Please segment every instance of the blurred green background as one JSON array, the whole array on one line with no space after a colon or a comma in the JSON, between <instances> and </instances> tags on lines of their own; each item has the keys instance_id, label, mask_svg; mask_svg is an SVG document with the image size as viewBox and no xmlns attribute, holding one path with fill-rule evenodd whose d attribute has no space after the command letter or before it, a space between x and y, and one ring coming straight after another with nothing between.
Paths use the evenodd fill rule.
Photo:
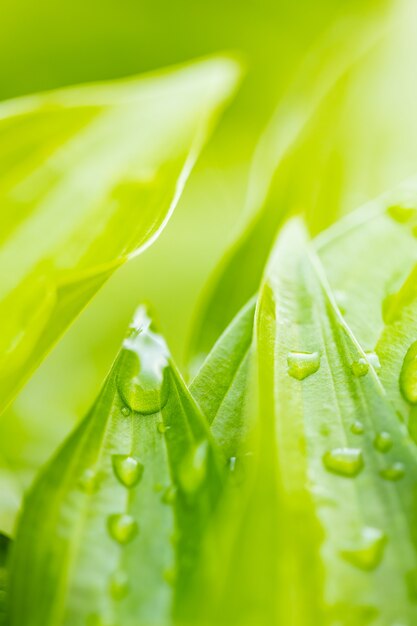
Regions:
<instances>
[{"instance_id":1,"label":"blurred green background","mask_svg":"<svg viewBox=\"0 0 417 626\"><path fill-rule=\"evenodd\" d=\"M1 34L0 99L4 99L32 92L71 84L127 76L224 50L236 52L244 60L246 74L243 85L199 161L170 224L153 247L118 271L84 312L34 376L0 422L0 452L25 482L91 404L115 355L125 329L138 302L151 301L172 351L185 373L187 343L196 306L207 279L226 248L249 219L244 204L252 155L263 128L290 84L304 56L329 28L338 25L341 39L353 37L361 25L377 23L387 14L388 34L349 79L343 100L335 102L333 119L323 119L313 141L331 143L331 154L341 162L341 176L320 182L339 186L344 211L417 171L416 76L416 0L389 2L385 0L331 0L219 1L204 2L155 0L75 0L63 3L41 0L3 0L0 7ZM302 173L310 173L315 157L315 144L311 141L294 176L302 184Z\"/></svg>"}]
</instances>

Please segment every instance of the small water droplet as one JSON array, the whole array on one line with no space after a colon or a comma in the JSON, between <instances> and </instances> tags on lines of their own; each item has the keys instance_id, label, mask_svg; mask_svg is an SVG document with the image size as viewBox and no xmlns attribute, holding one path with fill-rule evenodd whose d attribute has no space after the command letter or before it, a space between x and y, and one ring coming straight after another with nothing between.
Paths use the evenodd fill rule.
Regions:
<instances>
[{"instance_id":1,"label":"small water droplet","mask_svg":"<svg viewBox=\"0 0 417 626\"><path fill-rule=\"evenodd\" d=\"M122 414L126 417L130 416L131 414L131 409L129 407L125 406L123 406L121 410Z\"/></svg>"},{"instance_id":2,"label":"small water droplet","mask_svg":"<svg viewBox=\"0 0 417 626\"><path fill-rule=\"evenodd\" d=\"M339 475L347 477L355 477L364 467L362 452L360 449L343 447L334 449L325 453L323 457L323 462L327 470Z\"/></svg>"},{"instance_id":3,"label":"small water droplet","mask_svg":"<svg viewBox=\"0 0 417 626\"><path fill-rule=\"evenodd\" d=\"M384 453L388 452L391 448L393 444L392 438L390 434L386 431L382 431L377 434L374 440L374 447L380 452Z\"/></svg>"},{"instance_id":4,"label":"small water droplet","mask_svg":"<svg viewBox=\"0 0 417 626\"><path fill-rule=\"evenodd\" d=\"M179 480L182 487L187 493L194 493L200 486L206 476L208 456L208 445L206 441L204 441L193 448L185 458L180 467L179 474Z\"/></svg>"},{"instance_id":5,"label":"small water droplet","mask_svg":"<svg viewBox=\"0 0 417 626\"><path fill-rule=\"evenodd\" d=\"M110 577L109 586L110 595L114 600L119 601L126 597L128 593L129 589L129 585L128 578L126 572L120 570L115 572L114 572L112 576Z\"/></svg>"},{"instance_id":6,"label":"small water droplet","mask_svg":"<svg viewBox=\"0 0 417 626\"><path fill-rule=\"evenodd\" d=\"M168 378L165 374L167 370L169 355L167 347L162 337L151 329L151 321L145 310L141 308L137 313L134 324L124 342L119 364L118 389L124 401L129 408L136 412L146 415L157 413L164 407L167 401L169 391Z\"/></svg>"},{"instance_id":7,"label":"small water droplet","mask_svg":"<svg viewBox=\"0 0 417 626\"><path fill-rule=\"evenodd\" d=\"M166 504L170 505L174 503L176 499L177 493L175 486L171 485L170 484L164 491L162 495L161 500L164 504Z\"/></svg>"},{"instance_id":8,"label":"small water droplet","mask_svg":"<svg viewBox=\"0 0 417 626\"><path fill-rule=\"evenodd\" d=\"M365 357L364 359L363 357L356 361L351 364L351 369L354 376L358 377L362 377L366 375L368 373L369 369L369 364Z\"/></svg>"},{"instance_id":9,"label":"small water droplet","mask_svg":"<svg viewBox=\"0 0 417 626\"><path fill-rule=\"evenodd\" d=\"M350 429L353 434L358 435L362 435L364 432L364 428L363 423L358 420L357 420L353 422Z\"/></svg>"},{"instance_id":10,"label":"small water droplet","mask_svg":"<svg viewBox=\"0 0 417 626\"><path fill-rule=\"evenodd\" d=\"M365 527L362 531L359 546L354 548L341 551L341 556L347 561L358 568L367 571L372 571L379 565L382 559L387 539L385 533L378 529L370 527Z\"/></svg>"},{"instance_id":11,"label":"small water droplet","mask_svg":"<svg viewBox=\"0 0 417 626\"><path fill-rule=\"evenodd\" d=\"M411 345L406 354L403 363L400 375L400 389L405 399L412 404L417 404L417 341Z\"/></svg>"},{"instance_id":12,"label":"small water droplet","mask_svg":"<svg viewBox=\"0 0 417 626\"><path fill-rule=\"evenodd\" d=\"M288 370L288 374L292 377L298 380L302 380L317 372L320 367L320 356L318 352L290 352L287 358Z\"/></svg>"},{"instance_id":13,"label":"small water droplet","mask_svg":"<svg viewBox=\"0 0 417 626\"><path fill-rule=\"evenodd\" d=\"M375 371L379 371L381 368L381 364L378 355L374 352L366 352L366 358L369 364L373 367Z\"/></svg>"},{"instance_id":14,"label":"small water droplet","mask_svg":"<svg viewBox=\"0 0 417 626\"><path fill-rule=\"evenodd\" d=\"M122 514L115 514L108 516L107 525L110 536L119 543L123 545L132 541L136 536L138 532L138 526L135 520L130 515L121 513Z\"/></svg>"},{"instance_id":15,"label":"small water droplet","mask_svg":"<svg viewBox=\"0 0 417 626\"><path fill-rule=\"evenodd\" d=\"M129 455L112 455L112 461L113 469L116 476L120 483L126 487L131 488L139 483L143 475L144 467L137 458Z\"/></svg>"},{"instance_id":16,"label":"small water droplet","mask_svg":"<svg viewBox=\"0 0 417 626\"><path fill-rule=\"evenodd\" d=\"M89 494L95 493L98 489L99 485L99 478L97 473L93 468L88 468L83 471L79 481L79 484L82 490Z\"/></svg>"},{"instance_id":17,"label":"small water droplet","mask_svg":"<svg viewBox=\"0 0 417 626\"><path fill-rule=\"evenodd\" d=\"M163 421L159 421L157 424L157 431L161 434L167 433L166 432L168 429L169 431L170 426L165 425Z\"/></svg>"},{"instance_id":18,"label":"small water droplet","mask_svg":"<svg viewBox=\"0 0 417 626\"><path fill-rule=\"evenodd\" d=\"M405 468L403 463L399 462L392 463L392 465L380 470L379 475L386 480L391 481L397 481L401 479L405 474Z\"/></svg>"},{"instance_id":19,"label":"small water droplet","mask_svg":"<svg viewBox=\"0 0 417 626\"><path fill-rule=\"evenodd\" d=\"M410 221L414 218L416 214L416 210L414 206L410 206L398 204L394 204L387 209L387 214L395 221L401 224L404 224Z\"/></svg>"}]
</instances>

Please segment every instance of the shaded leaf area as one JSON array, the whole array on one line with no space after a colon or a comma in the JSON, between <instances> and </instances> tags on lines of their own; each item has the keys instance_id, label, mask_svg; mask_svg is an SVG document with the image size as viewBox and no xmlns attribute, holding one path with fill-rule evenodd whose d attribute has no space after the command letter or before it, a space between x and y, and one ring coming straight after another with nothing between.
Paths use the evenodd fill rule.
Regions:
<instances>
[{"instance_id":1,"label":"shaded leaf area","mask_svg":"<svg viewBox=\"0 0 417 626\"><path fill-rule=\"evenodd\" d=\"M203 296L191 343L191 357L197 366L238 311L257 290L278 229L292 213L304 213L315 232L327 227L340 213L343 205L346 184L344 180L346 165L343 161L338 125L351 75L372 48L381 40L384 27L374 21L371 26L365 22L350 26L355 32L354 38L350 29L333 28L320 39L307 56L287 94L279 104L260 140L254 156L246 201L247 212L251 216L248 225L226 253L215 272Z\"/></svg>"},{"instance_id":2,"label":"shaded leaf area","mask_svg":"<svg viewBox=\"0 0 417 626\"><path fill-rule=\"evenodd\" d=\"M7 569L7 562L11 544L11 540L8 536L4 534L0 534L0 626L6 626L6 605L7 583L7 578L8 574Z\"/></svg>"},{"instance_id":3,"label":"shaded leaf area","mask_svg":"<svg viewBox=\"0 0 417 626\"><path fill-rule=\"evenodd\" d=\"M247 402L249 381L254 318L256 299L252 299L239 313L218 340L198 373L190 385L190 391L194 398L201 408L211 427L212 434L227 459L235 459L248 433L249 421Z\"/></svg>"},{"instance_id":4,"label":"shaded leaf area","mask_svg":"<svg viewBox=\"0 0 417 626\"><path fill-rule=\"evenodd\" d=\"M0 269L2 278L0 285L0 411L4 408L62 332L114 270L130 256L139 252L155 239L174 208L195 159L221 107L229 96L236 82L237 65L229 59L215 58L171 71L107 84L68 89L20 99L0 104Z\"/></svg>"},{"instance_id":5,"label":"shaded leaf area","mask_svg":"<svg viewBox=\"0 0 417 626\"><path fill-rule=\"evenodd\" d=\"M97 401L85 419L43 471L26 498L18 528L11 564L8 616L10 625L124 625L182 623L200 608L185 601L192 582L202 537L216 507L221 490L225 464L219 459L205 420L170 359L165 342L153 327L147 314L141 308L136 317L114 366Z\"/></svg>"}]
</instances>

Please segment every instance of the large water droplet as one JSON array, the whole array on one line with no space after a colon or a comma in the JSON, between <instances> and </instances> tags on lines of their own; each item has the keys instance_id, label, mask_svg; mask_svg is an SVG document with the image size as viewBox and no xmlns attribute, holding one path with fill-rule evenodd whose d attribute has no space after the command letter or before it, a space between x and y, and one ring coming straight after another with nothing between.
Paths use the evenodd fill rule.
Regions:
<instances>
[{"instance_id":1,"label":"large water droplet","mask_svg":"<svg viewBox=\"0 0 417 626\"><path fill-rule=\"evenodd\" d=\"M378 529L370 527L365 527L362 531L361 539L358 546L354 548L341 551L341 556L347 561L358 568L367 571L372 571L379 565L382 559L387 539L385 533Z\"/></svg>"},{"instance_id":2,"label":"large water droplet","mask_svg":"<svg viewBox=\"0 0 417 626\"><path fill-rule=\"evenodd\" d=\"M325 453L323 457L323 462L327 470L339 475L347 477L354 477L361 471L364 466L362 452L360 449L343 447L334 449Z\"/></svg>"},{"instance_id":3,"label":"large water droplet","mask_svg":"<svg viewBox=\"0 0 417 626\"><path fill-rule=\"evenodd\" d=\"M365 376L368 373L369 369L369 364L365 357L364 359L363 357L361 358L351 364L351 369L354 376L359 377Z\"/></svg>"},{"instance_id":4,"label":"large water droplet","mask_svg":"<svg viewBox=\"0 0 417 626\"><path fill-rule=\"evenodd\" d=\"M127 573L118 569L110 578L109 585L109 589L111 596L114 600L119 601L123 599L128 594L129 588L129 583Z\"/></svg>"},{"instance_id":5,"label":"large water droplet","mask_svg":"<svg viewBox=\"0 0 417 626\"><path fill-rule=\"evenodd\" d=\"M138 484L142 477L144 469L143 464L135 457L128 455L112 455L112 463L114 472L117 478L125 487L130 488Z\"/></svg>"},{"instance_id":6,"label":"large water droplet","mask_svg":"<svg viewBox=\"0 0 417 626\"><path fill-rule=\"evenodd\" d=\"M353 422L350 429L353 434L358 435L362 435L364 432L364 427L363 423L358 420L357 420Z\"/></svg>"},{"instance_id":7,"label":"large water droplet","mask_svg":"<svg viewBox=\"0 0 417 626\"><path fill-rule=\"evenodd\" d=\"M288 374L292 377L298 380L302 380L315 373L320 369L320 356L318 352L290 352L287 358L288 370Z\"/></svg>"},{"instance_id":8,"label":"large water droplet","mask_svg":"<svg viewBox=\"0 0 417 626\"><path fill-rule=\"evenodd\" d=\"M136 536L138 532L138 526L135 520L130 515L121 513L122 514L113 514L108 517L107 525L110 536L119 543L123 545L132 541Z\"/></svg>"},{"instance_id":9,"label":"large water droplet","mask_svg":"<svg viewBox=\"0 0 417 626\"><path fill-rule=\"evenodd\" d=\"M382 431L377 434L374 440L374 447L380 452L384 453L388 452L391 448L393 444L392 438L390 434L386 431Z\"/></svg>"},{"instance_id":10,"label":"large water droplet","mask_svg":"<svg viewBox=\"0 0 417 626\"><path fill-rule=\"evenodd\" d=\"M206 475L208 458L208 445L206 440L193 448L185 458L180 467L179 474L179 480L182 488L189 493L194 493L201 485Z\"/></svg>"},{"instance_id":11,"label":"large water droplet","mask_svg":"<svg viewBox=\"0 0 417 626\"><path fill-rule=\"evenodd\" d=\"M152 414L161 410L167 401L169 391L168 386L168 378L165 374L168 366L169 353L163 338L151 329L151 321L144 310L140 309L135 319L134 325L130 330L129 335L124 342L119 364L118 389L125 403L134 411L146 415Z\"/></svg>"},{"instance_id":12,"label":"large water droplet","mask_svg":"<svg viewBox=\"0 0 417 626\"><path fill-rule=\"evenodd\" d=\"M400 375L400 389L405 399L412 404L417 404L417 341L411 345L406 354L403 363Z\"/></svg>"},{"instance_id":13,"label":"large water droplet","mask_svg":"<svg viewBox=\"0 0 417 626\"><path fill-rule=\"evenodd\" d=\"M382 478L389 481L397 481L401 479L405 474L405 468L403 463L399 462L394 462L391 466L381 469L379 473Z\"/></svg>"}]
</instances>

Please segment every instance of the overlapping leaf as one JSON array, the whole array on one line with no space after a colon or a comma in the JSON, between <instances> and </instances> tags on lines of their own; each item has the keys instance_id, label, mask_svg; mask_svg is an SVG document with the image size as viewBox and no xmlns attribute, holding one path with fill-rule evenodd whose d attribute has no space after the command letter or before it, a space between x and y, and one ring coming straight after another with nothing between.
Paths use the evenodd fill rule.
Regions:
<instances>
[{"instance_id":1,"label":"overlapping leaf","mask_svg":"<svg viewBox=\"0 0 417 626\"><path fill-rule=\"evenodd\" d=\"M6 406L23 382L63 331L117 266L152 242L168 218L177 200L195 158L205 139L215 117L236 82L236 64L230 60L218 58L169 72L107 84L68 89L3 103L0 108L0 308L0 412Z\"/></svg>"},{"instance_id":2,"label":"overlapping leaf","mask_svg":"<svg viewBox=\"0 0 417 626\"><path fill-rule=\"evenodd\" d=\"M140 309L125 341L124 346L94 407L52 462L44 470L26 499L12 558L9 603L9 623L24 626L67 624L73 626L89 624L160 625L188 619L185 610L193 610L185 601L192 581L204 530L215 508L221 489L224 462L219 462L206 422L170 360L164 340L155 332L145 312Z\"/></svg>"}]
</instances>

